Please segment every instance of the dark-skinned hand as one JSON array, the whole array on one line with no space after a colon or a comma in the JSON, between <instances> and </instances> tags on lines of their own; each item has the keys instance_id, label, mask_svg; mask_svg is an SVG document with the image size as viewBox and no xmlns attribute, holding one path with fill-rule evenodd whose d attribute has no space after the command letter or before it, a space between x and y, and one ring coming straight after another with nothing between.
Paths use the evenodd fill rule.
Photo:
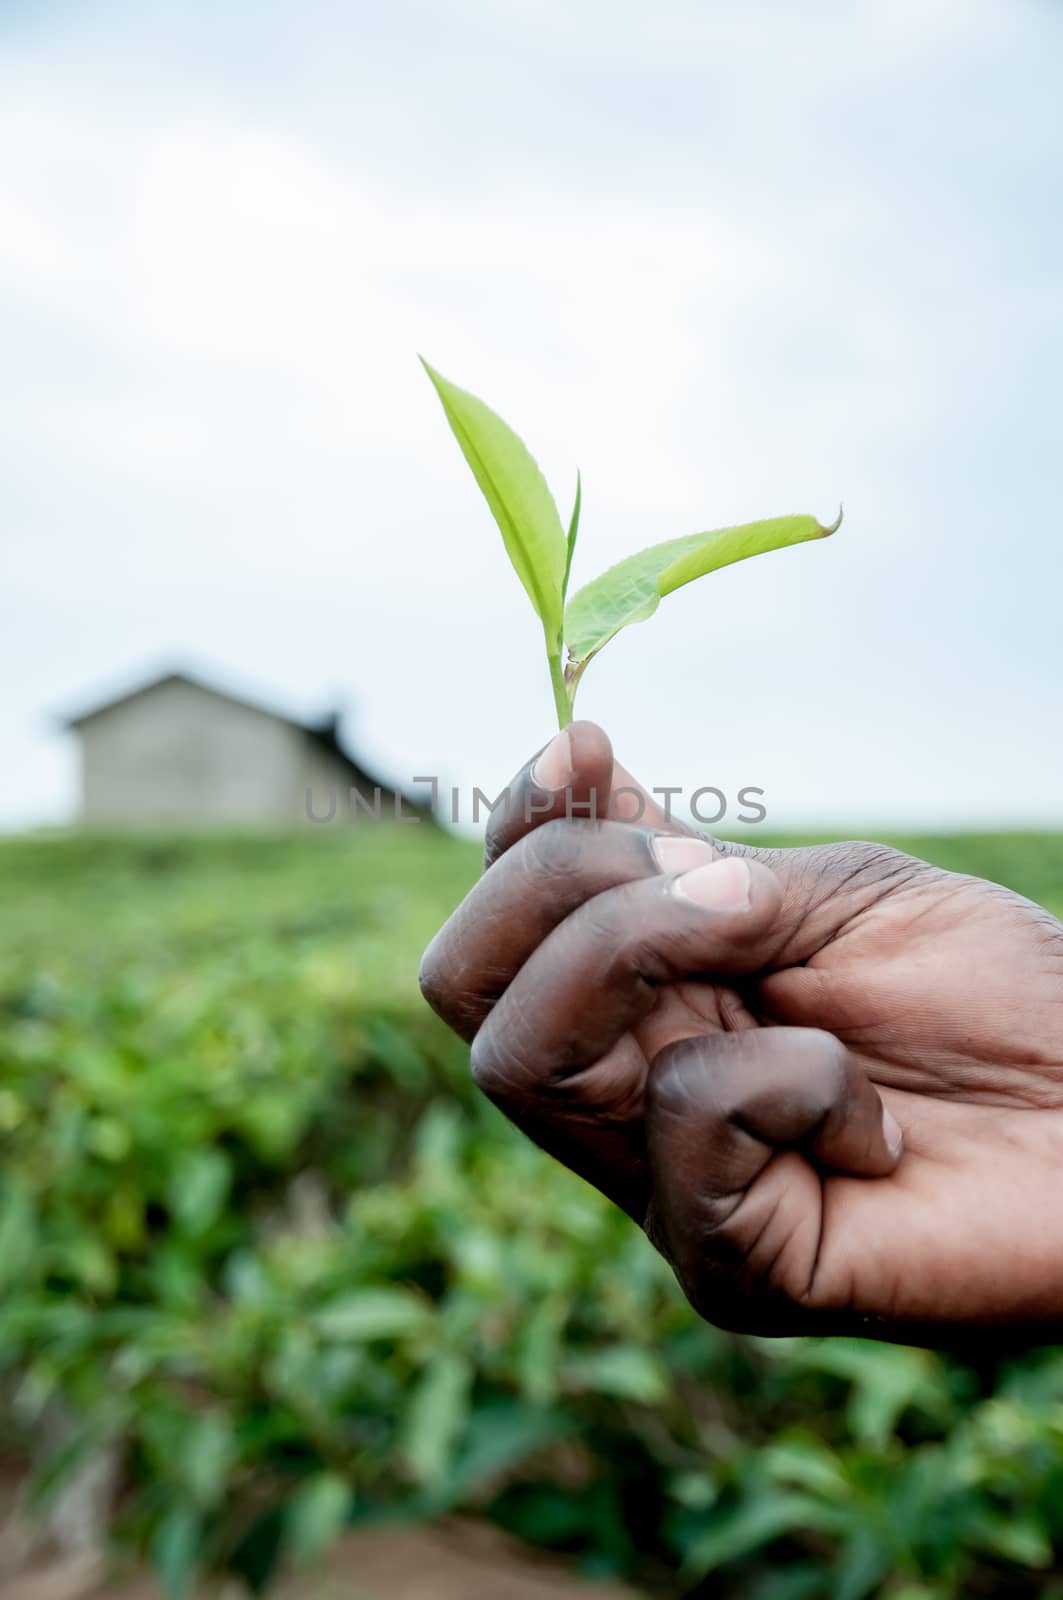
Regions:
<instances>
[{"instance_id":1,"label":"dark-skinned hand","mask_svg":"<svg viewBox=\"0 0 1063 1600\"><path fill-rule=\"evenodd\" d=\"M989 1332L1030 1340L1063 1338L1063 926L1045 910L996 884L946 872L889 848L863 842L778 851L715 843L670 821L614 759L602 729L578 722L519 773L488 831L486 873L425 952L421 986L432 1007L472 1044L472 1070L481 1088L529 1136L627 1210L669 1260L694 1307L714 1324L761 1333L853 1333L954 1346Z\"/></svg>"}]
</instances>

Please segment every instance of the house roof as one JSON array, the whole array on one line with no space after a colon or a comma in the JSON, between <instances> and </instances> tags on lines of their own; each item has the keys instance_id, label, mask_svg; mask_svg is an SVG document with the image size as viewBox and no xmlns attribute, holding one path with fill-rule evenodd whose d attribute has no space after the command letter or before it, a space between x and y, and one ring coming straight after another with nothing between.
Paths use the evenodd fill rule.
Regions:
<instances>
[{"instance_id":1,"label":"house roof","mask_svg":"<svg viewBox=\"0 0 1063 1600\"><path fill-rule=\"evenodd\" d=\"M338 718L333 714L316 723L294 718L261 702L220 689L197 676L184 671L171 671L159 675L131 690L61 719L66 728L77 731L100 716L171 683L182 683L208 695L257 714L266 716L298 730L340 759L349 769L354 778L375 787L377 782L341 745L338 735ZM390 792L390 785L379 783L381 788Z\"/></svg>"}]
</instances>

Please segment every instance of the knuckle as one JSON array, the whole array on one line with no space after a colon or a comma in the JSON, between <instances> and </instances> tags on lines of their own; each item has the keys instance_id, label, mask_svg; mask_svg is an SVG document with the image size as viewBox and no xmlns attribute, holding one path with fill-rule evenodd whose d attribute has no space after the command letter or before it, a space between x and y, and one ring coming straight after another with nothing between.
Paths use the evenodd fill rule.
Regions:
<instances>
[{"instance_id":1,"label":"knuckle","mask_svg":"<svg viewBox=\"0 0 1063 1600\"><path fill-rule=\"evenodd\" d=\"M447 1025L464 1037L470 1037L475 1031L481 1017L484 997L471 985L445 928L432 941L422 956L418 973L419 990L426 1003Z\"/></svg>"},{"instance_id":2,"label":"knuckle","mask_svg":"<svg viewBox=\"0 0 1063 1600\"><path fill-rule=\"evenodd\" d=\"M516 1061L511 1058L496 1028L486 1026L479 1031L472 1043L470 1051L470 1073L475 1086L495 1103L503 1106L514 1099L515 1087L522 1075Z\"/></svg>"},{"instance_id":3,"label":"knuckle","mask_svg":"<svg viewBox=\"0 0 1063 1600\"><path fill-rule=\"evenodd\" d=\"M647 1116L681 1116L691 1111L695 1098L695 1082L701 1083L702 1075L694 1070L701 1061L701 1041L696 1038L686 1038L674 1042L665 1047L655 1058L645 1086L645 1099Z\"/></svg>"},{"instance_id":4,"label":"knuckle","mask_svg":"<svg viewBox=\"0 0 1063 1600\"><path fill-rule=\"evenodd\" d=\"M443 932L435 936L422 955L418 973L418 982L421 994L431 1009L441 1016L446 1017L450 995L450 986L446 974L446 964L443 952Z\"/></svg>"},{"instance_id":5,"label":"knuckle","mask_svg":"<svg viewBox=\"0 0 1063 1600\"><path fill-rule=\"evenodd\" d=\"M487 1036L486 1030L482 1030L473 1042L470 1052L470 1074L477 1087L489 1095L496 1076L496 1064L493 1050Z\"/></svg>"},{"instance_id":6,"label":"knuckle","mask_svg":"<svg viewBox=\"0 0 1063 1600\"><path fill-rule=\"evenodd\" d=\"M529 872L562 878L575 876L584 864L585 840L581 827L577 822L563 818L554 818L544 823L524 840L522 846L526 868Z\"/></svg>"}]
</instances>

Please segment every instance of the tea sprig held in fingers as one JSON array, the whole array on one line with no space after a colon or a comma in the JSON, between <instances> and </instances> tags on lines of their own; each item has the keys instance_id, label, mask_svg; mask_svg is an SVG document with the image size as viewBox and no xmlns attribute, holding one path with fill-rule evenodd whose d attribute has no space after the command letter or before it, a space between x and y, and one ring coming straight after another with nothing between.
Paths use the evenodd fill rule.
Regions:
<instances>
[{"instance_id":1,"label":"tea sprig held in fingers","mask_svg":"<svg viewBox=\"0 0 1063 1600\"><path fill-rule=\"evenodd\" d=\"M506 550L542 625L556 711L561 729L572 720L576 691L588 664L623 627L649 619L662 597L708 573L751 556L833 534L842 520L826 526L810 515L792 515L682 536L649 547L607 569L568 598L569 581L579 525L582 486L578 476L574 506L567 532L563 526L554 499L533 457L513 430L479 398L449 382L421 358L453 432L500 529Z\"/></svg>"}]
</instances>

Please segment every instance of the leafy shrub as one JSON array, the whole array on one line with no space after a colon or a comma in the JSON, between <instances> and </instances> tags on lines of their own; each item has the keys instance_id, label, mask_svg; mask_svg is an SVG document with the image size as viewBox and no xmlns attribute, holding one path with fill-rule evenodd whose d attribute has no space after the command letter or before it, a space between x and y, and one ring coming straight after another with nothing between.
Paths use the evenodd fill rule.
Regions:
<instances>
[{"instance_id":1,"label":"leafy shrub","mask_svg":"<svg viewBox=\"0 0 1063 1600\"><path fill-rule=\"evenodd\" d=\"M282 1561L313 1558L348 1521L477 1508L524 1538L577 1556L588 1571L627 1573L649 1589L773 1600L1049 1595L1063 1521L1063 1353L976 1367L941 1355L850 1341L758 1341L721 1334L697 1322L642 1236L595 1194L526 1144L469 1090L463 1051L430 1017L414 992L418 951L477 870L473 850L432 830L377 828L285 838L30 839L0 846L0 891L8 912L0 949L0 1359L12 1398L8 1429L26 1435L56 1395L77 1421L63 1449L37 1475L42 1499L94 1452L117 1443L124 1462L115 1538L150 1553L172 1596L186 1593L197 1568L226 1569L263 1588ZM926 841L924 851L1004 877L1061 909L1063 840Z\"/></svg>"}]
</instances>

